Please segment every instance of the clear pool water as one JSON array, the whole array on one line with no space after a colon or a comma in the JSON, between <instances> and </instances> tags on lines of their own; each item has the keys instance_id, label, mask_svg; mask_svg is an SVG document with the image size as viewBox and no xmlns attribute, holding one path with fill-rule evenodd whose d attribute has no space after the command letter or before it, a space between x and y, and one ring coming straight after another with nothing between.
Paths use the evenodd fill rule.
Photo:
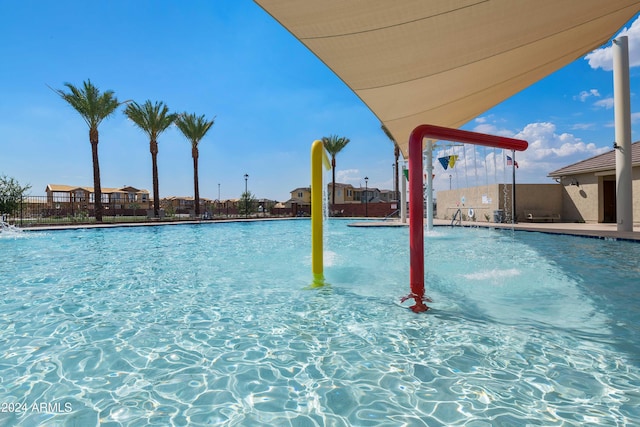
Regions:
<instances>
[{"instance_id":1,"label":"clear pool water","mask_svg":"<svg viewBox=\"0 0 640 427\"><path fill-rule=\"evenodd\" d=\"M637 315L640 304L640 244L486 229L438 228L426 237L427 294L435 300L429 313L415 314L398 302L408 291L408 229L393 228L367 229L347 227L348 221L331 221L327 228L325 275L331 285L318 290L304 289L311 282L308 220L249 222L23 233L0 238L0 426L201 426L218 425L241 426L628 426L640 424L640 329Z\"/></svg>"}]
</instances>

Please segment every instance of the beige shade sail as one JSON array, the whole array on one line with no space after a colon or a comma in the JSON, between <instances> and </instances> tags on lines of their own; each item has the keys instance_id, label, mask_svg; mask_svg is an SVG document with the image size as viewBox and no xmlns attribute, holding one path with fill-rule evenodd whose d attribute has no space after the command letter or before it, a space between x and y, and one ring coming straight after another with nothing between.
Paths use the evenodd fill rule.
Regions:
<instances>
[{"instance_id":1,"label":"beige shade sail","mask_svg":"<svg viewBox=\"0 0 640 427\"><path fill-rule=\"evenodd\" d=\"M407 158L409 135L417 125L426 124L457 128L523 89L607 42L629 20L640 10L640 0L307 0L254 0L313 52L351 88L384 124Z\"/></svg>"}]
</instances>

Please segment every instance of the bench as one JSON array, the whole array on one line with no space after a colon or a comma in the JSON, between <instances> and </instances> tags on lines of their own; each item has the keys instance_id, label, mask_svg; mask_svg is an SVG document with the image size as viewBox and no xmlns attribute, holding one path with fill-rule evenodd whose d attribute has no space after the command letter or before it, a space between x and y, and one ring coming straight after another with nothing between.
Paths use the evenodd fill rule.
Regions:
<instances>
[{"instance_id":1,"label":"bench","mask_svg":"<svg viewBox=\"0 0 640 427\"><path fill-rule=\"evenodd\" d=\"M554 220L560 221L560 214L550 212L540 211L533 211L526 214L527 218L530 222L541 221L548 222L546 221L554 222Z\"/></svg>"}]
</instances>

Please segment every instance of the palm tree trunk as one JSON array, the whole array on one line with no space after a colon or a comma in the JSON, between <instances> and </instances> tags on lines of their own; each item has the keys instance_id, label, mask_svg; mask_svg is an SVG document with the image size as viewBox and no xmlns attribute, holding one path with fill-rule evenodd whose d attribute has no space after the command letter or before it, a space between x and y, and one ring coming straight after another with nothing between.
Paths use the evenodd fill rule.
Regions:
<instances>
[{"instance_id":1,"label":"palm tree trunk","mask_svg":"<svg viewBox=\"0 0 640 427\"><path fill-rule=\"evenodd\" d=\"M194 191L195 213L196 217L200 216L199 190L198 167L198 149L193 147L192 152L193 161L194 175Z\"/></svg>"},{"instance_id":2,"label":"palm tree trunk","mask_svg":"<svg viewBox=\"0 0 640 427\"><path fill-rule=\"evenodd\" d=\"M96 222L102 222L103 218L103 210L101 189L100 174L98 155L98 132L97 128L90 128L89 134L92 151L93 172L94 178L94 199L95 213L94 213Z\"/></svg>"},{"instance_id":3,"label":"palm tree trunk","mask_svg":"<svg viewBox=\"0 0 640 427\"><path fill-rule=\"evenodd\" d=\"M158 175L157 158L158 148L157 141L151 139L150 144L150 150L152 157L152 179L153 181L154 217L159 218L160 199L159 201L159 186Z\"/></svg>"},{"instance_id":4,"label":"palm tree trunk","mask_svg":"<svg viewBox=\"0 0 640 427\"><path fill-rule=\"evenodd\" d=\"M335 157L332 156L332 204L331 202L333 208L333 205L335 205L335 168L336 166Z\"/></svg>"}]
</instances>

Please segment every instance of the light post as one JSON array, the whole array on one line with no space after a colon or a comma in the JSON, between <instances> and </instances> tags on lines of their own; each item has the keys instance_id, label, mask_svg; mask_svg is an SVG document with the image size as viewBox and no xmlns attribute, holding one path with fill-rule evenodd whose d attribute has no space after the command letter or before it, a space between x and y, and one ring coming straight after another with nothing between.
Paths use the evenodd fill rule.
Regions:
<instances>
[{"instance_id":1,"label":"light post","mask_svg":"<svg viewBox=\"0 0 640 427\"><path fill-rule=\"evenodd\" d=\"M452 176L450 173L449 176L450 184L449 188L451 191L452 187Z\"/></svg>"},{"instance_id":2,"label":"light post","mask_svg":"<svg viewBox=\"0 0 640 427\"><path fill-rule=\"evenodd\" d=\"M220 188L221 184L219 182L218 185L218 215L220 215L221 214L220 209L220 205L221 201L220 196Z\"/></svg>"},{"instance_id":3,"label":"light post","mask_svg":"<svg viewBox=\"0 0 640 427\"><path fill-rule=\"evenodd\" d=\"M247 184L249 175L245 173L244 175L245 181L245 218L249 217L248 216L248 195Z\"/></svg>"},{"instance_id":4,"label":"light post","mask_svg":"<svg viewBox=\"0 0 640 427\"><path fill-rule=\"evenodd\" d=\"M397 176L395 169L395 163L393 163L392 166L392 174L393 172L392 183L393 189L392 193L394 198L397 196L395 190L396 186L396 182Z\"/></svg>"},{"instance_id":5,"label":"light post","mask_svg":"<svg viewBox=\"0 0 640 427\"><path fill-rule=\"evenodd\" d=\"M368 217L368 177L366 177L364 178L365 182L365 217Z\"/></svg>"}]
</instances>

